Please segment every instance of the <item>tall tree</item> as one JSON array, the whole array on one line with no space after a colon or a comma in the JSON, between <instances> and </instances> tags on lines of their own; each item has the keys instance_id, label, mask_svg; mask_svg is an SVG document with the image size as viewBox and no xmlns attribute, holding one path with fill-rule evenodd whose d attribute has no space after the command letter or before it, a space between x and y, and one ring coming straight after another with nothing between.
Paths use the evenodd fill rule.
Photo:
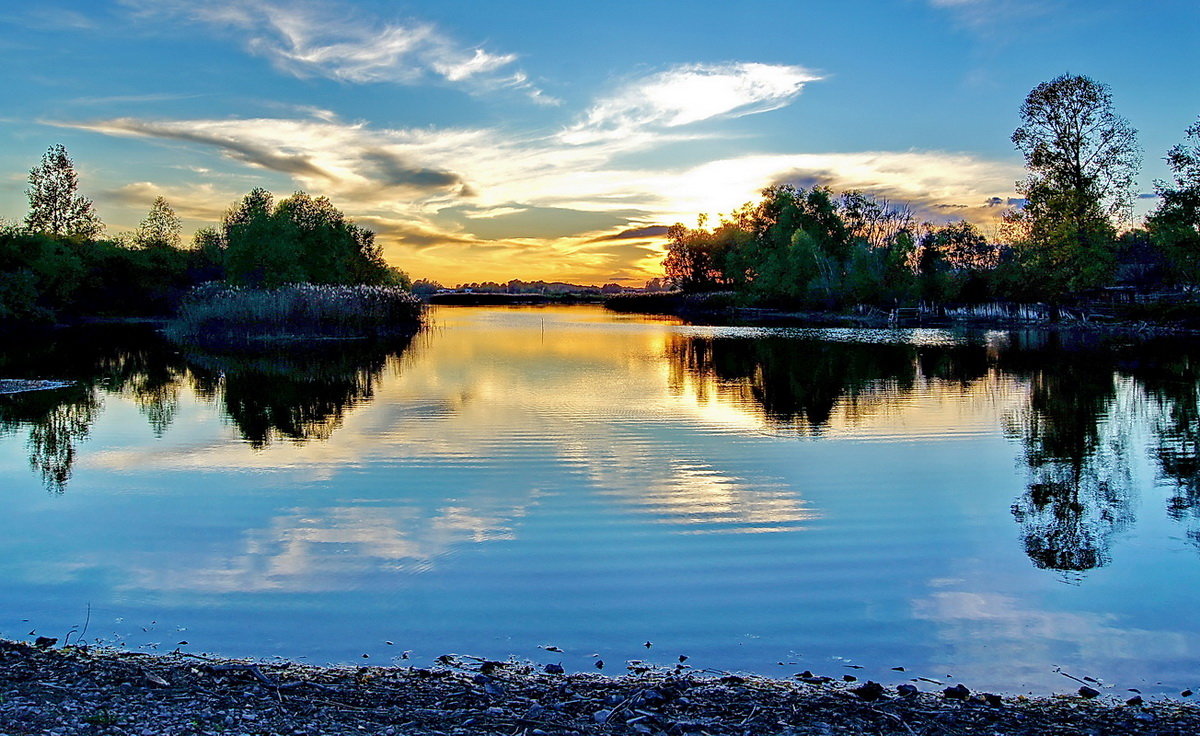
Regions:
<instances>
[{"instance_id":1,"label":"tall tree","mask_svg":"<svg viewBox=\"0 0 1200 736\"><path fill-rule=\"evenodd\" d=\"M1147 225L1154 243L1166 257L1176 278L1187 283L1200 283L1200 118L1185 130L1186 141L1171 148L1165 158L1173 173L1174 182L1157 181L1156 186L1160 199L1159 207L1147 218Z\"/></svg>"},{"instance_id":2,"label":"tall tree","mask_svg":"<svg viewBox=\"0 0 1200 736\"><path fill-rule=\"evenodd\" d=\"M264 189L255 188L227 212L222 223L222 233L225 244L225 267L227 280L240 285L275 287L285 284L306 281L301 265L298 245L288 223L276 217L273 195Z\"/></svg>"},{"instance_id":3,"label":"tall tree","mask_svg":"<svg viewBox=\"0 0 1200 736\"><path fill-rule=\"evenodd\" d=\"M140 224L134 236L134 243L141 247L161 247L178 248L181 240L182 221L164 197L160 196L155 199L147 216Z\"/></svg>"},{"instance_id":4,"label":"tall tree","mask_svg":"<svg viewBox=\"0 0 1200 736\"><path fill-rule=\"evenodd\" d=\"M40 165L30 170L28 196L31 208L24 222L29 230L56 236L78 237L88 239L96 238L103 231L103 225L95 212L91 201L77 194L78 176L73 163L64 146L56 143L43 155Z\"/></svg>"},{"instance_id":5,"label":"tall tree","mask_svg":"<svg viewBox=\"0 0 1200 736\"><path fill-rule=\"evenodd\" d=\"M1089 288L1101 284L1112 274L1115 237L1114 221L1126 220L1132 208L1134 178L1141 160L1135 130L1113 110L1110 87L1085 76L1064 75L1033 88L1019 110L1023 123L1013 134L1012 141L1025 157L1029 175L1017 186L1027 200L1026 208L1009 219L1035 278L1041 279L1052 297L1058 292Z\"/></svg>"}]
</instances>

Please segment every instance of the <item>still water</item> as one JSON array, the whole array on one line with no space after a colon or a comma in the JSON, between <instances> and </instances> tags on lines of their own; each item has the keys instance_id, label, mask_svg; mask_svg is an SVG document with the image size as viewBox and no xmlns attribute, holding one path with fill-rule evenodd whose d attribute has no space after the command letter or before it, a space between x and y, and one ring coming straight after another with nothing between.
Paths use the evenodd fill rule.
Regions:
<instances>
[{"instance_id":1,"label":"still water","mask_svg":"<svg viewBox=\"0 0 1200 736\"><path fill-rule=\"evenodd\" d=\"M1200 683L1200 353L1189 345L1030 333L710 327L608 313L598 308L443 308L431 312L431 326L404 345L309 347L285 356L222 356L175 348L143 329L65 333L7 343L0 354L0 377L73 378L71 389L0 397L0 636L76 636L135 649L378 664L430 662L445 652L520 658L592 672L597 654L617 674L630 660L749 672L786 677L803 670L897 683L916 677L1010 692L1072 691L1086 675L1114 688L1169 694Z\"/></svg>"}]
</instances>

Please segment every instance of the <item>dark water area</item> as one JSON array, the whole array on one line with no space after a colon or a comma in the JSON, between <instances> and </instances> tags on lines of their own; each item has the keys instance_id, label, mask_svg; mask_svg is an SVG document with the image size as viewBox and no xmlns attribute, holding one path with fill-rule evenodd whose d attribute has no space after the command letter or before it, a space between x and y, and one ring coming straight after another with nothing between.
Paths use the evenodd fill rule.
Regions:
<instances>
[{"instance_id":1,"label":"dark water area","mask_svg":"<svg viewBox=\"0 0 1200 736\"><path fill-rule=\"evenodd\" d=\"M430 329L401 342L312 344L283 354L227 355L175 347L146 327L66 331L6 342L0 352L0 378L73 379L71 388L0 397L0 636L80 636L134 649L201 651L317 662L426 663L449 652L530 659L590 671L598 657L616 674L631 660L750 672L785 677L803 670L897 683L916 677L1010 692L1074 691L1085 676L1121 692L1172 693L1199 685L1200 621L1192 613L1200 602L1200 353L1193 341L1042 332L704 327L581 307L435 308Z\"/></svg>"}]
</instances>

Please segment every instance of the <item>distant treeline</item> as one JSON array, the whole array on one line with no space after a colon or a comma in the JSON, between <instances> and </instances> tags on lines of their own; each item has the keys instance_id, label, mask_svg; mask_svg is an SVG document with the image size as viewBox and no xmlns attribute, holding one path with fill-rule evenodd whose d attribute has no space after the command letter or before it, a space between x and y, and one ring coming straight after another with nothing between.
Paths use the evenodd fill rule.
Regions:
<instances>
[{"instance_id":1,"label":"distant treeline","mask_svg":"<svg viewBox=\"0 0 1200 736\"><path fill-rule=\"evenodd\" d=\"M615 283L607 283L601 286L576 284L564 282L528 281L514 279L501 283L492 281L478 282L465 282L453 287L447 287L434 280L420 279L412 283L413 294L424 297L446 290L484 294L501 294L524 295L532 294L552 296L562 295L583 296L596 296L626 293L631 288ZM647 282L644 291L661 291L669 288L664 279L654 278Z\"/></svg>"},{"instance_id":2,"label":"distant treeline","mask_svg":"<svg viewBox=\"0 0 1200 736\"><path fill-rule=\"evenodd\" d=\"M744 206L714 227L673 225L664 270L671 283L686 292L733 291L743 302L794 305L831 309L857 304L896 306L920 302L978 302L996 300L1063 302L1116 284L1146 290L1195 286L1200 280L1200 120L1186 130L1186 140L1165 155L1174 180L1156 182L1158 206L1141 227L1130 227L1134 176L1141 159L1132 128L1112 111L1109 88L1086 77L1064 76L1035 87L1021 107L1023 125L1013 133L1013 142L1025 155L1029 174L1018 186L1024 205L1004 213L999 240L990 240L968 221L939 224L918 221L910 210L860 192L835 193L826 188L779 185L763 190L761 200Z\"/></svg>"},{"instance_id":3,"label":"distant treeline","mask_svg":"<svg viewBox=\"0 0 1200 736\"><path fill-rule=\"evenodd\" d=\"M53 146L29 175L30 210L23 222L0 227L0 322L52 322L87 316L149 316L170 313L189 289L203 282L222 281L231 285L272 288L286 283L408 285L407 275L386 265L372 232L357 226L326 199L299 192L278 202L264 189L255 189L230 208L218 225L198 231L190 245L182 243L180 218L161 196L136 231L106 238L91 201L77 194L77 174L63 146Z\"/></svg>"}]
</instances>

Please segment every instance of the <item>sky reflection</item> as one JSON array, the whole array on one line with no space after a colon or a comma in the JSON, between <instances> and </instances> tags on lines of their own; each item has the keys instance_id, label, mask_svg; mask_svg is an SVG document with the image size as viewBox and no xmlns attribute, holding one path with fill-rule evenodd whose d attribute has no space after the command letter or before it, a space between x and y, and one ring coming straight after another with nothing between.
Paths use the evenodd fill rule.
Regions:
<instances>
[{"instance_id":1,"label":"sky reflection","mask_svg":"<svg viewBox=\"0 0 1200 736\"><path fill-rule=\"evenodd\" d=\"M1200 644L1200 626L1171 614L1195 605L1200 563L1196 548L1197 377L1176 348L1070 342L1034 335L712 329L618 316L591 308L443 309L410 344L371 347L295 362L180 353L150 336L50 344L0 356L0 371L79 380L74 390L0 398L0 471L9 482L0 497L0 581L12 594L0 614L0 634L68 628L90 602L101 635L138 645L157 640L128 622L156 620L190 628L194 645L231 654L287 654L329 661L396 655L381 642L406 638L417 659L455 650L491 656L543 656L537 644L556 642L567 665L589 668L593 651L612 661L687 653L700 665L789 675L780 660L827 672L849 658L868 667L864 675L894 680L899 663L913 676L970 675L975 687L1063 689L1056 666L1148 690L1175 688Z\"/></svg>"}]
</instances>

